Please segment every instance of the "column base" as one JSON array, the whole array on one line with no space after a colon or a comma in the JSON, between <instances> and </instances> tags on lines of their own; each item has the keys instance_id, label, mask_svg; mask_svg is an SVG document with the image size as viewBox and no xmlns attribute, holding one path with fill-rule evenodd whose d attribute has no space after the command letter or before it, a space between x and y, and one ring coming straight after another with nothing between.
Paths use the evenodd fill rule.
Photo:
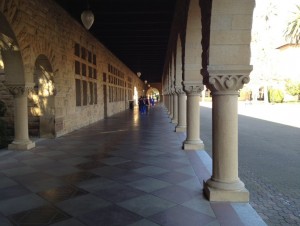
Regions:
<instances>
[{"instance_id":1,"label":"column base","mask_svg":"<svg viewBox=\"0 0 300 226\"><path fill-rule=\"evenodd\" d=\"M183 149L186 150L204 150L204 144L201 140L197 141L186 141L188 140L184 141L183 145Z\"/></svg>"},{"instance_id":2,"label":"column base","mask_svg":"<svg viewBox=\"0 0 300 226\"><path fill-rule=\"evenodd\" d=\"M204 185L203 188L205 196L207 197L209 201L228 202L249 202L249 191L244 187L240 189L236 190L225 190L209 186L209 181L207 182L203 182Z\"/></svg>"},{"instance_id":3,"label":"column base","mask_svg":"<svg viewBox=\"0 0 300 226\"><path fill-rule=\"evenodd\" d=\"M186 132L186 126L176 126L175 128L175 132Z\"/></svg>"},{"instance_id":4,"label":"column base","mask_svg":"<svg viewBox=\"0 0 300 226\"><path fill-rule=\"evenodd\" d=\"M35 147L35 142L33 142L29 140L30 141L24 142L13 141L11 144L8 145L8 149L11 150L27 150L31 149Z\"/></svg>"},{"instance_id":5,"label":"column base","mask_svg":"<svg viewBox=\"0 0 300 226\"><path fill-rule=\"evenodd\" d=\"M170 121L174 124L177 124L178 122L178 121L173 119Z\"/></svg>"}]
</instances>

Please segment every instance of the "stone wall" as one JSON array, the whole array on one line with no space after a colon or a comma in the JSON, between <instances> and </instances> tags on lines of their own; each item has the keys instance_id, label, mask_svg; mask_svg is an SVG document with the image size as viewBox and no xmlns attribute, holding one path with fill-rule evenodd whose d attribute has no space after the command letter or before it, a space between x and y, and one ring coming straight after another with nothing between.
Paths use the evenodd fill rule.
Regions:
<instances>
[{"instance_id":1,"label":"stone wall","mask_svg":"<svg viewBox=\"0 0 300 226\"><path fill-rule=\"evenodd\" d=\"M21 81L20 77L25 78L25 82L34 82L34 75L36 68L36 60L42 55L48 60L50 65L48 72L53 78L55 92L54 97L54 108L49 110L54 112L55 136L60 136L82 127L93 123L104 118L104 109L107 109L107 115L110 116L128 108L128 100L110 102L104 100L103 85L112 86L117 86L103 80L103 73L109 74L108 65L112 65L124 74L123 80L126 81L127 87L117 87L133 92L133 88L137 87L140 93L143 84L134 73L107 49L80 24L73 19L59 6L54 2L50 0L0 0L0 12L7 21L8 27L0 26L0 32L6 33L7 30L14 34L17 43L22 57L24 70L24 74L19 74L14 78L10 78L8 82ZM75 45L78 44L82 47L96 56L95 68L97 72L97 78L88 78L88 76L80 76L75 73L75 61L80 59L75 54ZM76 106L76 89L75 80L76 78L82 81L91 81L97 88L93 95L97 94L97 103L89 104L82 106ZM5 90L3 83L0 83L1 94L0 99L9 99L10 113L12 105L12 96L9 96ZM88 89L88 101L91 97ZM128 85L130 79L130 89Z\"/></svg>"}]
</instances>

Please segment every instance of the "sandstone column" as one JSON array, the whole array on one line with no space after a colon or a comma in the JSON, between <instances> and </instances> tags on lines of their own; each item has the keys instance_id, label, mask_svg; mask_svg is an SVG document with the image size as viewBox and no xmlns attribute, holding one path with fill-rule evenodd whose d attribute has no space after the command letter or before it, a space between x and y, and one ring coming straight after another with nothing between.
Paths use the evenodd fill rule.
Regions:
<instances>
[{"instance_id":1,"label":"sandstone column","mask_svg":"<svg viewBox=\"0 0 300 226\"><path fill-rule=\"evenodd\" d=\"M183 144L183 149L186 150L200 150L204 149L204 145L202 140L200 138L200 104L199 106L201 92L203 89L203 84L199 82L184 81L183 83L184 91L186 92L187 98L187 135L186 139Z\"/></svg>"},{"instance_id":2,"label":"sandstone column","mask_svg":"<svg viewBox=\"0 0 300 226\"><path fill-rule=\"evenodd\" d=\"M177 124L178 122L178 97L175 89L175 92L173 94L173 114L172 123Z\"/></svg>"},{"instance_id":3,"label":"sandstone column","mask_svg":"<svg viewBox=\"0 0 300 226\"><path fill-rule=\"evenodd\" d=\"M172 120L173 114L173 93L174 92L170 91L169 96L169 116Z\"/></svg>"},{"instance_id":4,"label":"sandstone column","mask_svg":"<svg viewBox=\"0 0 300 226\"><path fill-rule=\"evenodd\" d=\"M164 93L163 103L167 111L168 111L168 97L166 93Z\"/></svg>"},{"instance_id":5,"label":"sandstone column","mask_svg":"<svg viewBox=\"0 0 300 226\"><path fill-rule=\"evenodd\" d=\"M170 114L170 93L168 92L167 96L166 94L167 100L167 112L169 116Z\"/></svg>"},{"instance_id":6,"label":"sandstone column","mask_svg":"<svg viewBox=\"0 0 300 226\"><path fill-rule=\"evenodd\" d=\"M249 193L245 188L244 183L239 179L238 174L238 108L237 104L238 98L238 91L243 85L249 81L249 72L243 73L243 71L225 70L217 70L214 68L209 68L208 70L210 74L209 79L209 85L212 92L213 104L213 139L212 137L213 145L212 155L213 157L213 170L212 177L205 183L204 192L210 201L221 201L244 202L249 202Z\"/></svg>"},{"instance_id":7,"label":"sandstone column","mask_svg":"<svg viewBox=\"0 0 300 226\"><path fill-rule=\"evenodd\" d=\"M186 99L186 95L182 88L178 89L175 90L177 90L178 100L178 123L175 129L176 132L185 132L186 130L186 112L187 108Z\"/></svg>"},{"instance_id":8,"label":"sandstone column","mask_svg":"<svg viewBox=\"0 0 300 226\"><path fill-rule=\"evenodd\" d=\"M9 91L13 94L14 98L14 127L15 135L14 140L10 145L9 143L8 149L25 150L31 149L31 148L35 147L35 143L33 142L29 139L28 128L28 108L27 101L28 91L35 84L29 84L29 86L27 85L8 85L8 87Z\"/></svg>"}]
</instances>

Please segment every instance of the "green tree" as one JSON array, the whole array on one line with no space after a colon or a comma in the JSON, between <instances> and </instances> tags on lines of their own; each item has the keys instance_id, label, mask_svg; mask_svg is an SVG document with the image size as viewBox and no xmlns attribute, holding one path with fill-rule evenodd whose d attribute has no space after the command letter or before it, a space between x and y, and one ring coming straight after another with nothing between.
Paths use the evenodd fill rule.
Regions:
<instances>
[{"instance_id":1,"label":"green tree","mask_svg":"<svg viewBox=\"0 0 300 226\"><path fill-rule=\"evenodd\" d=\"M294 12L294 17L288 24L284 34L286 40L290 43L296 44L300 44L300 5L298 5L296 6L297 10L298 11Z\"/></svg>"},{"instance_id":2,"label":"green tree","mask_svg":"<svg viewBox=\"0 0 300 226\"><path fill-rule=\"evenodd\" d=\"M290 80L287 80L285 85L286 89L286 90L290 95L294 96L298 95L298 99L300 96L300 82L294 82Z\"/></svg>"}]
</instances>

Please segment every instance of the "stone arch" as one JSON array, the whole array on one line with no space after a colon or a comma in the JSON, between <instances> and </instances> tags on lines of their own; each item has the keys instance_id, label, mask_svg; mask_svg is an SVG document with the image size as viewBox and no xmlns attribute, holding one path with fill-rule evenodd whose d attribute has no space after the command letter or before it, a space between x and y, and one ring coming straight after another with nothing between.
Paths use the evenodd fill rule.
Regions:
<instances>
[{"instance_id":1,"label":"stone arch","mask_svg":"<svg viewBox=\"0 0 300 226\"><path fill-rule=\"evenodd\" d=\"M29 61L25 63L28 64L24 67L29 70L29 76L34 75L36 68L36 60L40 58L40 57L45 58L47 58L48 63L51 65L51 70L54 77L58 72L58 70L56 70L57 66L57 58L56 58L54 49L52 45L51 41L50 41L46 39L41 39L35 36L32 41L31 47L33 55L37 58L32 57L28 58L32 60ZM34 77L32 78L28 78L28 79L33 81ZM66 61L62 57L61 61ZM62 63L66 63L64 62L59 62Z\"/></svg>"},{"instance_id":2,"label":"stone arch","mask_svg":"<svg viewBox=\"0 0 300 226\"><path fill-rule=\"evenodd\" d=\"M146 92L146 96L149 97L155 98L154 99L155 101L159 101L160 95L160 93L158 89L153 87L150 87Z\"/></svg>"},{"instance_id":3,"label":"stone arch","mask_svg":"<svg viewBox=\"0 0 300 226\"><path fill-rule=\"evenodd\" d=\"M200 71L202 68L202 58L201 60L202 48L201 44L202 36L201 11L199 1L200 0L190 0L188 13L187 18L186 32L185 41L184 65L185 71L184 76L185 76L184 80L197 81L202 80L202 75L201 77Z\"/></svg>"},{"instance_id":4,"label":"stone arch","mask_svg":"<svg viewBox=\"0 0 300 226\"><path fill-rule=\"evenodd\" d=\"M37 136L44 138L51 138L55 137L55 87L53 70L51 64L49 60L46 56L41 54L36 58L33 77L34 83L35 83L34 90L29 96L29 107L30 111L29 124L29 131L30 135Z\"/></svg>"},{"instance_id":5,"label":"stone arch","mask_svg":"<svg viewBox=\"0 0 300 226\"><path fill-rule=\"evenodd\" d=\"M16 84L21 85L25 83L24 70L22 57L19 49L20 49L18 44L17 39L12 29L12 28L4 15L0 12L0 49L3 62L4 66L5 79L7 84Z\"/></svg>"}]
</instances>

